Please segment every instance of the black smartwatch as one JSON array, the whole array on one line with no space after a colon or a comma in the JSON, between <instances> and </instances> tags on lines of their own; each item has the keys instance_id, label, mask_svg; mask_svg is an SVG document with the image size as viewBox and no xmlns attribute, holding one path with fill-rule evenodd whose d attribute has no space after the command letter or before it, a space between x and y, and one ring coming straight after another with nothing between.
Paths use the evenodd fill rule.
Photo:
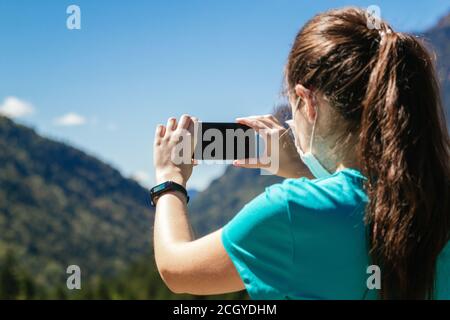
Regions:
<instances>
[{"instance_id":1,"label":"black smartwatch","mask_svg":"<svg viewBox=\"0 0 450 320\"><path fill-rule=\"evenodd\" d=\"M185 188L181 185L175 182L171 181L167 181L165 182L160 184L150 189L150 202L153 207L155 207L157 198L163 194L164 193L170 191L178 191L185 195L188 204L189 200L189 197L187 192Z\"/></svg>"}]
</instances>

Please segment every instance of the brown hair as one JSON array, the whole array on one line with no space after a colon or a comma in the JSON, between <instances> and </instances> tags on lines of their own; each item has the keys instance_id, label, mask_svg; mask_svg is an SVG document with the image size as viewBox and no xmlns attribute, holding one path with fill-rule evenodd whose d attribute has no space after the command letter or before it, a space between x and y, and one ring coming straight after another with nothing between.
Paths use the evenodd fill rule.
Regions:
<instances>
[{"instance_id":1,"label":"brown hair","mask_svg":"<svg viewBox=\"0 0 450 320\"><path fill-rule=\"evenodd\" d=\"M342 116L344 132L358 135L359 162L367 180L366 186L369 202L365 212L369 235L370 255L373 263L381 266L382 282L380 299L422 299L433 298L437 259L439 254L448 241L450 232L450 142L432 59L421 40L410 34L395 32L383 20L379 29L369 29L365 11L357 8L345 8L320 14L311 19L298 33L288 59L286 70L287 86L292 89L297 84L316 89L327 97L332 107Z\"/></svg>"}]
</instances>

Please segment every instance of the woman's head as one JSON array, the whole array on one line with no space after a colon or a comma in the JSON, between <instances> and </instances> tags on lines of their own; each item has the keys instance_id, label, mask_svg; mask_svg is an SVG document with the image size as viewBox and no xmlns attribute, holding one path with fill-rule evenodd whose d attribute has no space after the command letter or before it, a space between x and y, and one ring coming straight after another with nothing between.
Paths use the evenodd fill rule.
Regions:
<instances>
[{"instance_id":1,"label":"woman's head","mask_svg":"<svg viewBox=\"0 0 450 320\"><path fill-rule=\"evenodd\" d=\"M387 23L381 22L380 29L370 29L365 11L357 8L346 8L317 15L304 26L297 35L286 66L286 81L301 146L304 151L309 151L309 141L313 123L317 120L313 151L328 169L334 169L332 162L349 160L357 163L367 177L367 189L369 200L366 217L369 226L371 254L373 262L381 267L383 282L381 294L383 298L428 298L432 292L437 256L449 239L450 225L449 183L450 179L450 144L432 59L419 39L409 34L394 32Z\"/></svg>"},{"instance_id":2,"label":"woman's head","mask_svg":"<svg viewBox=\"0 0 450 320\"><path fill-rule=\"evenodd\" d=\"M365 12L355 8L330 11L316 16L312 19L301 29L296 38L288 59L288 63L286 67L286 81L291 103L294 108L293 115L298 131L302 132L301 146L306 152L309 147L309 140L314 122L314 116L318 115L316 134L314 138L314 148L319 148L323 150L313 150L328 169L334 170L332 163L326 163L329 158L343 158L354 153L355 137L360 122L362 111L362 104L373 64L376 59L380 42L380 35L377 29L369 30ZM301 99L300 108L295 109L297 98ZM381 24L384 29L389 27L385 24Z\"/></svg>"}]
</instances>

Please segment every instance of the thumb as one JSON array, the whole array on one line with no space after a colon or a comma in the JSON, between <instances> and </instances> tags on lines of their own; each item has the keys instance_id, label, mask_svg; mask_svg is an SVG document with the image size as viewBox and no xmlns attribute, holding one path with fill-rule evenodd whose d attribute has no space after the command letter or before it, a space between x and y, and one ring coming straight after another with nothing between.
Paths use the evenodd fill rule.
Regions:
<instances>
[{"instance_id":1,"label":"thumb","mask_svg":"<svg viewBox=\"0 0 450 320\"><path fill-rule=\"evenodd\" d=\"M261 168L265 166L256 158L249 158L247 159L242 159L234 160L233 162L233 166L245 168Z\"/></svg>"}]
</instances>

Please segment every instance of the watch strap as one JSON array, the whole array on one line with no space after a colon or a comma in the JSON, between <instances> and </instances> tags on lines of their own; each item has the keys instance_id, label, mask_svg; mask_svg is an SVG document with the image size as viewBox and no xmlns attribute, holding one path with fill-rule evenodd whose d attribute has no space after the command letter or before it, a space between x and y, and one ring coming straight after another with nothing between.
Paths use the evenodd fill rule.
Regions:
<instances>
[{"instance_id":1,"label":"watch strap","mask_svg":"<svg viewBox=\"0 0 450 320\"><path fill-rule=\"evenodd\" d=\"M154 187L150 189L150 201L152 206L155 207L156 205L157 198L163 194L170 191L178 191L185 195L187 203L189 202L189 197L186 189L181 185L173 181L169 180Z\"/></svg>"}]
</instances>

